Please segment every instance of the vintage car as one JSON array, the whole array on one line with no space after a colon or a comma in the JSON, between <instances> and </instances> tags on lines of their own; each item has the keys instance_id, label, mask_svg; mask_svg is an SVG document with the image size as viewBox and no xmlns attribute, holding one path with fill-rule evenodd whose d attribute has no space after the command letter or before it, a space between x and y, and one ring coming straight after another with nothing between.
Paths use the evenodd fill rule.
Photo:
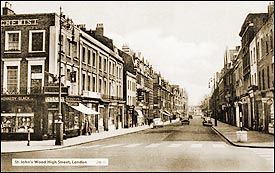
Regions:
<instances>
[{"instance_id":1,"label":"vintage car","mask_svg":"<svg viewBox=\"0 0 275 173\"><path fill-rule=\"evenodd\" d=\"M185 118L180 118L181 124L184 125L189 125L190 123L189 118L187 118L183 117Z\"/></svg>"},{"instance_id":2,"label":"vintage car","mask_svg":"<svg viewBox=\"0 0 275 173\"><path fill-rule=\"evenodd\" d=\"M203 120L202 125L205 126L213 126L213 124L210 117L204 117Z\"/></svg>"},{"instance_id":3,"label":"vintage car","mask_svg":"<svg viewBox=\"0 0 275 173\"><path fill-rule=\"evenodd\" d=\"M162 127L164 126L164 123L162 119L160 118L157 118L153 119L153 128Z\"/></svg>"}]
</instances>

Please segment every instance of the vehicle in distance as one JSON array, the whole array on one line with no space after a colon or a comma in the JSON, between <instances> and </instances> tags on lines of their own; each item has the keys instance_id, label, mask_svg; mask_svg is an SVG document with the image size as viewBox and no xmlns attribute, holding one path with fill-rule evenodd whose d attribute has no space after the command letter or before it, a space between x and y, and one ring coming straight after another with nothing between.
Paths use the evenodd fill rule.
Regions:
<instances>
[{"instance_id":1,"label":"vehicle in distance","mask_svg":"<svg viewBox=\"0 0 275 173\"><path fill-rule=\"evenodd\" d=\"M182 125L189 125L190 123L189 118L181 118L180 120Z\"/></svg>"},{"instance_id":2,"label":"vehicle in distance","mask_svg":"<svg viewBox=\"0 0 275 173\"><path fill-rule=\"evenodd\" d=\"M153 121L153 128L162 127L163 127L164 123L161 118L154 118Z\"/></svg>"},{"instance_id":3,"label":"vehicle in distance","mask_svg":"<svg viewBox=\"0 0 275 173\"><path fill-rule=\"evenodd\" d=\"M205 126L213 126L212 122L210 117L204 117L203 120L202 125Z\"/></svg>"}]
</instances>

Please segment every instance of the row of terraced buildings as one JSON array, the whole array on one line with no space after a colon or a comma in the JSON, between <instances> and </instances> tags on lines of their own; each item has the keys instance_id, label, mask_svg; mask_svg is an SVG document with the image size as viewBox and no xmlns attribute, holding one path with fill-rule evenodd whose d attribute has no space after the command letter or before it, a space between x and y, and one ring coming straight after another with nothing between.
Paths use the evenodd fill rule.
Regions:
<instances>
[{"instance_id":1,"label":"row of terraced buildings","mask_svg":"<svg viewBox=\"0 0 275 173\"><path fill-rule=\"evenodd\" d=\"M241 27L239 35L241 38L241 46L238 46L234 49L226 49L224 56L224 66L222 70L214 75L212 86L212 91L210 98L206 98L203 105L204 112L209 115L216 118L221 121L235 126L252 130L262 131L268 133L274 134L274 4L272 1L268 6L268 13L249 13L246 17Z\"/></svg>"},{"instance_id":2,"label":"row of terraced buildings","mask_svg":"<svg viewBox=\"0 0 275 173\"><path fill-rule=\"evenodd\" d=\"M27 139L27 131L30 130L32 139L41 140L55 138L55 124L58 119L59 103L60 98L63 125L64 137L71 137L143 125L149 125L153 118L160 117L166 120L186 115L188 100L187 93L178 85L173 85L158 72L154 71L152 66L139 52L135 52L125 45L120 49L113 44L113 40L105 36L103 24L97 24L96 30L87 29L84 24L76 24L62 13L18 14L13 11L10 3L5 3L1 17L1 139L8 139L12 140ZM59 69L61 78L61 87L59 85ZM61 89L61 99L59 96L59 88Z\"/></svg>"}]
</instances>

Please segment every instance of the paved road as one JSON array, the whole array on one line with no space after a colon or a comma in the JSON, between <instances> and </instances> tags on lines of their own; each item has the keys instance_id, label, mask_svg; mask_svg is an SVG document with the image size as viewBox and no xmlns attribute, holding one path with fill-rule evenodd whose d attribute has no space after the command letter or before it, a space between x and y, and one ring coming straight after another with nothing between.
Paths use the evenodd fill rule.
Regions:
<instances>
[{"instance_id":1,"label":"paved road","mask_svg":"<svg viewBox=\"0 0 275 173\"><path fill-rule=\"evenodd\" d=\"M274 149L255 149L234 147L224 142L221 137L216 134L210 127L205 127L201 125L201 119L192 119L190 125L183 126L179 123L155 129L150 129L130 134L115 137L76 146L55 150L8 154L1 154L1 171L19 171L23 172L28 171L69 171L71 172L76 171L80 172L89 171L121 171L147 171L151 172L174 171L187 172L196 171L269 171L274 172ZM25 167L11 166L11 158L87 158L104 158L108 159L108 166L46 166Z\"/></svg>"}]
</instances>

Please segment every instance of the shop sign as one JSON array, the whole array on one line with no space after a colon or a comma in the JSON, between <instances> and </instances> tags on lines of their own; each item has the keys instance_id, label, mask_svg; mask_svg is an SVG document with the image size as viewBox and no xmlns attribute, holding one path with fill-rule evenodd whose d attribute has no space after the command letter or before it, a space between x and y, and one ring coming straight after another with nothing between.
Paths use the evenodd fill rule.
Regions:
<instances>
[{"instance_id":1,"label":"shop sign","mask_svg":"<svg viewBox=\"0 0 275 173\"><path fill-rule=\"evenodd\" d=\"M75 102L73 101L77 102L81 102L82 101L81 98L77 97L66 97L65 100L67 102Z\"/></svg>"},{"instance_id":2,"label":"shop sign","mask_svg":"<svg viewBox=\"0 0 275 173\"><path fill-rule=\"evenodd\" d=\"M79 106L79 103L77 102L68 102L67 104L70 106Z\"/></svg>"},{"instance_id":3,"label":"shop sign","mask_svg":"<svg viewBox=\"0 0 275 173\"><path fill-rule=\"evenodd\" d=\"M45 102L59 102L59 101L58 97L45 97ZM64 97L61 97L61 102L64 102Z\"/></svg>"},{"instance_id":4,"label":"shop sign","mask_svg":"<svg viewBox=\"0 0 275 173\"><path fill-rule=\"evenodd\" d=\"M29 101L34 99L32 98L31 98L28 96L23 96L19 97L1 97L1 101Z\"/></svg>"},{"instance_id":5,"label":"shop sign","mask_svg":"<svg viewBox=\"0 0 275 173\"><path fill-rule=\"evenodd\" d=\"M1 20L1 27L6 26L13 26L28 25L38 25L38 19L20 19L16 20Z\"/></svg>"}]
</instances>

